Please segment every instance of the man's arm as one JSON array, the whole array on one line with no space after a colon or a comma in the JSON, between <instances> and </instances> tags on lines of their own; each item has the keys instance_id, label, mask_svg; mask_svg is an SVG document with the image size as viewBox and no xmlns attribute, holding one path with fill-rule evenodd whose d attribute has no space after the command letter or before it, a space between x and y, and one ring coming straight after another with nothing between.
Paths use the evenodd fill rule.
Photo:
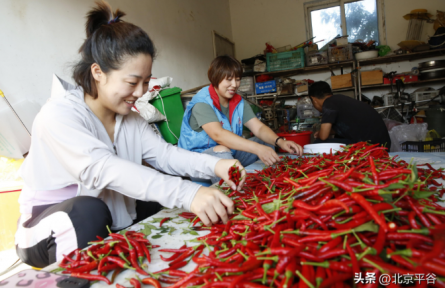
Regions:
<instances>
[{"instance_id":1,"label":"man's arm","mask_svg":"<svg viewBox=\"0 0 445 288\"><path fill-rule=\"evenodd\" d=\"M320 130L318 134L318 138L324 141L325 140L331 135L331 132L333 132L332 127L332 123L325 123L321 124Z\"/></svg>"}]
</instances>

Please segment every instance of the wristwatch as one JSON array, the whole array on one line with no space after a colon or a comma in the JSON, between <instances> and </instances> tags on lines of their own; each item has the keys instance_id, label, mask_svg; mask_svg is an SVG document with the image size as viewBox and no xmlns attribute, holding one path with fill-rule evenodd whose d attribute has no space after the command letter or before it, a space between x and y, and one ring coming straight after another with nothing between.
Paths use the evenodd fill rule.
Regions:
<instances>
[{"instance_id":1,"label":"wristwatch","mask_svg":"<svg viewBox=\"0 0 445 288\"><path fill-rule=\"evenodd\" d=\"M282 140L286 141L286 138L285 138L281 136L277 138L275 142L275 147L279 147L278 144L277 145L279 139L284 139Z\"/></svg>"}]
</instances>

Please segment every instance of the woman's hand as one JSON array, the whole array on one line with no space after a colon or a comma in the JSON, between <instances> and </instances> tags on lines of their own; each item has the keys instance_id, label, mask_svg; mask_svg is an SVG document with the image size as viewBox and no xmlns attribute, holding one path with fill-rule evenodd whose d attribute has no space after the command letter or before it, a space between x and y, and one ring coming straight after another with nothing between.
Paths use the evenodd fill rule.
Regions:
<instances>
[{"instance_id":1,"label":"woman's hand","mask_svg":"<svg viewBox=\"0 0 445 288\"><path fill-rule=\"evenodd\" d=\"M201 220L206 226L210 226L219 222L219 218L225 223L229 220L228 215L232 214L234 210L234 204L232 200L224 194L215 188L207 187L201 187L196 194L192 202L191 207L191 212L195 213Z\"/></svg>"},{"instance_id":2,"label":"woman's hand","mask_svg":"<svg viewBox=\"0 0 445 288\"><path fill-rule=\"evenodd\" d=\"M292 141L284 140L283 141L279 141L279 143L278 144L281 149L284 150L289 153L296 154L300 156L302 156L303 152L303 148L299 145Z\"/></svg>"},{"instance_id":3,"label":"woman's hand","mask_svg":"<svg viewBox=\"0 0 445 288\"><path fill-rule=\"evenodd\" d=\"M267 146L259 144L259 148L256 150L258 151L256 154L263 163L269 166L271 166L281 160L275 151L275 150Z\"/></svg>"},{"instance_id":4,"label":"woman's hand","mask_svg":"<svg viewBox=\"0 0 445 288\"><path fill-rule=\"evenodd\" d=\"M224 180L232 190L242 191L241 190L243 185L244 185L246 174L246 172L244 168L237 159L222 159L217 162L217 163L215 167L215 175ZM229 172L230 168L235 165L236 166L237 166L241 174L241 180L237 188L233 181L229 180Z\"/></svg>"}]
</instances>

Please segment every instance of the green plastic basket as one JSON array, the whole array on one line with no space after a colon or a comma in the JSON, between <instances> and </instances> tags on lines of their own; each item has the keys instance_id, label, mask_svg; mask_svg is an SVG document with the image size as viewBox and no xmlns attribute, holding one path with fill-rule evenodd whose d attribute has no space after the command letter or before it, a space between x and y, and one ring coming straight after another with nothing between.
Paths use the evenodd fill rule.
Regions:
<instances>
[{"instance_id":1,"label":"green plastic basket","mask_svg":"<svg viewBox=\"0 0 445 288\"><path fill-rule=\"evenodd\" d=\"M267 56L267 71L269 72L293 69L304 68L305 59L304 48L299 48L298 50L278 53L269 53L265 56Z\"/></svg>"},{"instance_id":2,"label":"green plastic basket","mask_svg":"<svg viewBox=\"0 0 445 288\"><path fill-rule=\"evenodd\" d=\"M161 112L167 119L167 121L163 121L156 123L163 138L169 143L173 144L177 144L179 139L184 110L180 94L182 89L175 87L173 88L165 89L161 91L158 96L151 100L151 104Z\"/></svg>"}]
</instances>

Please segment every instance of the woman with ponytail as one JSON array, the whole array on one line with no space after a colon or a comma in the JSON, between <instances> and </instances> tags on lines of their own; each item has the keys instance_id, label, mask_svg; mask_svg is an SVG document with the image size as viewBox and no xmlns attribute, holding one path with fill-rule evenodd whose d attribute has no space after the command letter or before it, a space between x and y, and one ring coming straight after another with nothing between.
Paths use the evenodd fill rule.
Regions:
<instances>
[{"instance_id":1,"label":"woman with ponytail","mask_svg":"<svg viewBox=\"0 0 445 288\"><path fill-rule=\"evenodd\" d=\"M144 119L131 110L136 100L147 91L155 55L155 48L149 36L139 27L122 20L124 13L118 9L114 13L106 2L101 2L87 14L86 31L87 38L79 50L81 58L74 68L73 76L76 86L60 80L64 90L52 95L35 119L32 130L32 141L30 151L21 169L21 175L25 183L19 200L21 215L16 236L16 250L22 261L35 267L44 267L61 259L74 249L86 247L88 242L108 235L106 225L116 232L146 218L159 211L162 206L184 208L197 214L206 225L228 220L228 214L233 213L233 202L216 188L204 187L173 175L201 178L221 177L234 189L241 189L242 182L238 187L228 179L228 171L233 164L243 169L235 160L225 160L208 155L190 152L167 143L155 133ZM143 160L149 163L151 168L142 165Z\"/></svg>"}]
</instances>

